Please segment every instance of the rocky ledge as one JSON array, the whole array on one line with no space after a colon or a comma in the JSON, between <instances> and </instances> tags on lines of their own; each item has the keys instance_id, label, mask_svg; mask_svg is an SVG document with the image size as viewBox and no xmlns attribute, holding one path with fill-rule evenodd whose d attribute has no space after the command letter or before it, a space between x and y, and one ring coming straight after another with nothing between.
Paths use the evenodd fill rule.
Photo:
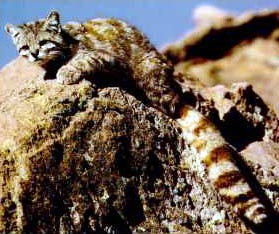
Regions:
<instances>
[{"instance_id":1,"label":"rocky ledge","mask_svg":"<svg viewBox=\"0 0 279 234\"><path fill-rule=\"evenodd\" d=\"M77 85L64 86L57 84L55 80L43 80L45 71L19 57L0 71L0 166L1 179L0 208L0 233L138 233L142 232L163 233L248 233L269 231L277 227L276 220L264 230L259 230L238 217L229 205L223 201L206 178L192 168L187 143L182 141L178 124L167 116L138 100L130 94L116 87L97 89L85 80ZM249 172L250 179L259 184L259 189L265 194L271 209L278 215L279 209L279 156L278 131L279 121L274 111L268 107L248 83L237 83L229 87L222 86L206 87L193 78L178 76L178 80L189 103L216 124L228 142L240 152L242 157L238 163Z\"/></svg>"},{"instance_id":2,"label":"rocky ledge","mask_svg":"<svg viewBox=\"0 0 279 234\"><path fill-rule=\"evenodd\" d=\"M195 11L194 18L197 23L197 27L180 41L165 47L163 51L170 61L175 65L176 71L196 77L206 86L211 86L220 84L229 85L235 82L239 82L246 81L253 85L254 89L262 96L265 101L272 105L278 116L279 113L279 94L277 90L279 83L279 11L265 11L254 13L250 12L239 16L236 16L215 8L202 6Z\"/></svg>"}]
</instances>

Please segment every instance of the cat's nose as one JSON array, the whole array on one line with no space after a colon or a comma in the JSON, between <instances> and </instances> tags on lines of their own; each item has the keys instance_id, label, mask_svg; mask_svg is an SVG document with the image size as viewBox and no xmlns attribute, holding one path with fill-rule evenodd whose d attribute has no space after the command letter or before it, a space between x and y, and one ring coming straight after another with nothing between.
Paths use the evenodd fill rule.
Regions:
<instances>
[{"instance_id":1,"label":"cat's nose","mask_svg":"<svg viewBox=\"0 0 279 234\"><path fill-rule=\"evenodd\" d=\"M39 49L37 49L33 51L32 50L31 54L34 58L38 58L37 57L39 53Z\"/></svg>"}]
</instances>

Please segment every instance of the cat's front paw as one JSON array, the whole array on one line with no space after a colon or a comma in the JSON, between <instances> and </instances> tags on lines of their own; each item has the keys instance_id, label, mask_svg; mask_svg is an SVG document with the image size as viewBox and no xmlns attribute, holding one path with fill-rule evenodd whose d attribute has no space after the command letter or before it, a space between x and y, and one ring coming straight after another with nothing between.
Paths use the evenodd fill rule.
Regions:
<instances>
[{"instance_id":1,"label":"cat's front paw","mask_svg":"<svg viewBox=\"0 0 279 234\"><path fill-rule=\"evenodd\" d=\"M58 71L56 75L57 81L58 83L67 85L70 84L75 84L77 83L83 78L82 75L81 71L80 71L77 69L65 66L62 66Z\"/></svg>"}]
</instances>

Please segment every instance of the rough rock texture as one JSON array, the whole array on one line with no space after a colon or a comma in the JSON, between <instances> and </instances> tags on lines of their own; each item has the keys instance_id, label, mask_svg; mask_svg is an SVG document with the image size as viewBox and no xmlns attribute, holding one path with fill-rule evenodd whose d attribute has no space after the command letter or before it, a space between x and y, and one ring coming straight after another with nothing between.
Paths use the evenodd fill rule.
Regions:
<instances>
[{"instance_id":1,"label":"rough rock texture","mask_svg":"<svg viewBox=\"0 0 279 234\"><path fill-rule=\"evenodd\" d=\"M10 64L0 72L1 83L6 85L0 87L0 132L1 177L0 232L6 232L57 233L106 232L111 233L116 230L120 232L164 232L231 233L237 232L248 233L249 229L219 197L206 178L202 178L193 171L187 159L188 152L186 146L179 137L179 129L174 121L152 108L147 107L130 95L117 88L94 89L88 81L72 86L62 86L51 80L43 81L44 71L21 58ZM278 209L278 189L273 194L274 203Z\"/></svg>"},{"instance_id":2,"label":"rough rock texture","mask_svg":"<svg viewBox=\"0 0 279 234\"><path fill-rule=\"evenodd\" d=\"M210 100L213 102L213 106L217 109L218 113L219 121L215 121L217 125L220 129L227 141L234 145L239 150L243 149L247 145L252 142L261 140L278 142L279 138L279 121L274 111L265 104L259 95L255 93L251 85L247 83L243 82L241 83L234 83L230 88L220 85L208 88L204 88L201 92L205 100Z\"/></svg>"},{"instance_id":3,"label":"rough rock texture","mask_svg":"<svg viewBox=\"0 0 279 234\"><path fill-rule=\"evenodd\" d=\"M245 149L241 152L245 161L253 171L265 192L274 205L274 206L279 211L279 199L278 195L279 189L279 144L272 142L253 142ZM262 155L262 157L258 157L258 155Z\"/></svg>"},{"instance_id":4,"label":"rough rock texture","mask_svg":"<svg viewBox=\"0 0 279 234\"><path fill-rule=\"evenodd\" d=\"M212 17L206 20L207 24L199 23L194 31L188 35L181 41L170 45L165 48L163 52L175 65L177 71L199 78L204 85L209 86L220 84L228 85L234 82L245 81L253 85L256 92L259 93L266 102L273 106L278 115L279 113L279 92L276 90L279 85L279 11L265 11L258 13L250 13L237 17L216 11L213 7L210 15L210 8L207 7L206 15L202 9L196 11L196 14L204 14L199 17L194 15L195 18Z\"/></svg>"},{"instance_id":5,"label":"rough rock texture","mask_svg":"<svg viewBox=\"0 0 279 234\"><path fill-rule=\"evenodd\" d=\"M96 91L88 82L70 86L62 86L51 80L45 82L42 78L44 71L22 59L17 59L0 72L1 83L6 85L1 86L0 107L1 132L0 137L1 188L0 199L0 232L55 233L83 233L106 232L111 233L117 229L120 233L133 231L144 232L167 232L172 231L205 233L228 232L239 230L245 233L248 229L229 207L223 203L205 178L200 178L191 171L191 166L187 164L187 149L179 137L179 131L175 122L152 108L147 107L130 95L117 88L108 88Z\"/></svg>"},{"instance_id":6,"label":"rough rock texture","mask_svg":"<svg viewBox=\"0 0 279 234\"><path fill-rule=\"evenodd\" d=\"M239 150L244 149L249 143L261 140L279 142L279 120L276 114L262 99L253 89L251 85L245 82L233 83L230 87L226 87L223 85L219 85L211 87L207 87L201 84L201 82L193 77L189 76L182 77L181 75L177 75L177 79L182 87L185 97L189 104L209 118L213 122L217 125L222 134L226 140L229 143Z\"/></svg>"}]
</instances>

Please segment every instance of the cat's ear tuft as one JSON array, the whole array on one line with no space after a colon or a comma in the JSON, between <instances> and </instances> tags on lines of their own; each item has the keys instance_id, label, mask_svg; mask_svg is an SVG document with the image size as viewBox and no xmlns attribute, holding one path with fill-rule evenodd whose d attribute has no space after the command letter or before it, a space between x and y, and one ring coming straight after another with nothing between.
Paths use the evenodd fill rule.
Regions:
<instances>
[{"instance_id":1,"label":"cat's ear tuft","mask_svg":"<svg viewBox=\"0 0 279 234\"><path fill-rule=\"evenodd\" d=\"M59 13L56 11L51 11L47 17L46 20L45 24L46 24L47 29L52 30L59 32L61 31L60 18Z\"/></svg>"},{"instance_id":2,"label":"cat's ear tuft","mask_svg":"<svg viewBox=\"0 0 279 234\"><path fill-rule=\"evenodd\" d=\"M5 31L10 34L10 35L14 37L18 32L19 34L20 29L19 27L11 24L6 24L5 27Z\"/></svg>"}]
</instances>

